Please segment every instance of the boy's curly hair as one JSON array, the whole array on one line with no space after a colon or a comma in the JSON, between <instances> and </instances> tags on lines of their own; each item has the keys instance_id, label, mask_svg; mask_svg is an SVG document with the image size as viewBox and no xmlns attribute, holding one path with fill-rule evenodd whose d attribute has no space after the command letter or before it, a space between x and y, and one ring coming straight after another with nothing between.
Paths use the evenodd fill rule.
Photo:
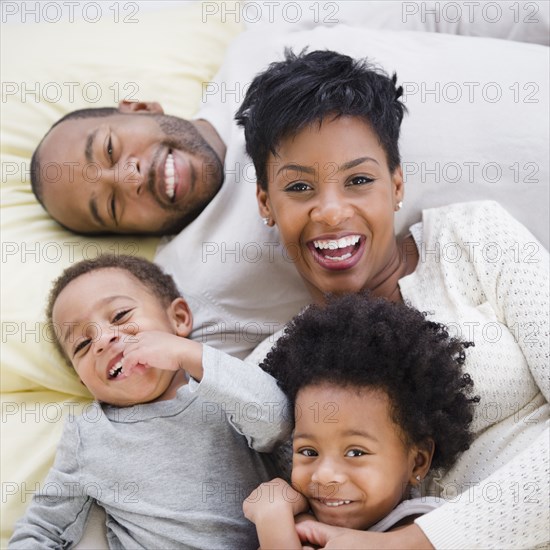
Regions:
<instances>
[{"instance_id":1,"label":"boy's curly hair","mask_svg":"<svg viewBox=\"0 0 550 550\"><path fill-rule=\"evenodd\" d=\"M474 344L450 337L444 325L426 320L426 315L408 306L370 297L364 293L328 298L326 305L312 305L288 324L283 335L260 366L275 377L293 405L300 390L306 387L327 383L342 387L378 389L388 393L392 406L392 419L401 429L409 444L421 444L429 438L433 439L435 447L432 468L449 468L460 453L468 449L473 436L469 429L473 416L473 404L479 401L479 397L472 397L473 381L462 369L465 358L464 349Z\"/></svg>"}]
</instances>

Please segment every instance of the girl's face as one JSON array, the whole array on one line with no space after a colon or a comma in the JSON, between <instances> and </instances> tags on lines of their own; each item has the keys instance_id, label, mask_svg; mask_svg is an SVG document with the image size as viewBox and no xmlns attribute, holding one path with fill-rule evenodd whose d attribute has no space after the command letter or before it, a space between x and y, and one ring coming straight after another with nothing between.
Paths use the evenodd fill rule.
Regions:
<instances>
[{"instance_id":1,"label":"girl's face","mask_svg":"<svg viewBox=\"0 0 550 550\"><path fill-rule=\"evenodd\" d=\"M316 123L306 128L293 137L285 139L279 144L277 156L270 155L268 161L268 191L258 190L258 200L262 216L272 218L278 227L289 257L294 260L297 268L315 297L326 292L356 292L364 288L373 288L387 277L397 250L393 222L397 204L403 197L403 181L400 167L391 173L388 167L385 153L376 135L365 121L357 117L327 118L320 126Z\"/></svg>"},{"instance_id":2,"label":"girl's face","mask_svg":"<svg viewBox=\"0 0 550 550\"><path fill-rule=\"evenodd\" d=\"M410 487L418 483L416 476L424 478L430 467L432 451L407 445L400 429L392 420L390 414L390 400L384 391L367 388L360 389L336 387L325 384L320 386L309 386L299 391L296 402L296 423L293 444L293 461L292 482L294 487L305 495L316 518L323 523L355 529L365 530L381 520L405 498Z\"/></svg>"}]
</instances>

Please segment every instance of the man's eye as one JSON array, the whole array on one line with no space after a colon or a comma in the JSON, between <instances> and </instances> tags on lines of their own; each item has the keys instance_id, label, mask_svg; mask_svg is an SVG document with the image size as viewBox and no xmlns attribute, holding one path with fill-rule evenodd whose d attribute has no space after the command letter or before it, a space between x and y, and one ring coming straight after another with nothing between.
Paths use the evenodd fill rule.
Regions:
<instances>
[{"instance_id":1,"label":"man's eye","mask_svg":"<svg viewBox=\"0 0 550 550\"><path fill-rule=\"evenodd\" d=\"M91 339L87 339L80 342L75 348L73 352L73 356L75 356L76 355L86 347L88 346L91 341Z\"/></svg>"},{"instance_id":2,"label":"man's eye","mask_svg":"<svg viewBox=\"0 0 550 550\"><path fill-rule=\"evenodd\" d=\"M107 154L113 164L113 148L112 141L111 137L109 137L107 147Z\"/></svg>"},{"instance_id":3,"label":"man's eye","mask_svg":"<svg viewBox=\"0 0 550 550\"><path fill-rule=\"evenodd\" d=\"M116 203L114 195L113 195L111 199L110 205L111 207L111 213L112 217L116 224L117 219L116 216Z\"/></svg>"},{"instance_id":4,"label":"man's eye","mask_svg":"<svg viewBox=\"0 0 550 550\"><path fill-rule=\"evenodd\" d=\"M298 182L292 184L285 188L285 191L290 192L302 192L311 190L311 187L307 184L303 182Z\"/></svg>"}]
</instances>

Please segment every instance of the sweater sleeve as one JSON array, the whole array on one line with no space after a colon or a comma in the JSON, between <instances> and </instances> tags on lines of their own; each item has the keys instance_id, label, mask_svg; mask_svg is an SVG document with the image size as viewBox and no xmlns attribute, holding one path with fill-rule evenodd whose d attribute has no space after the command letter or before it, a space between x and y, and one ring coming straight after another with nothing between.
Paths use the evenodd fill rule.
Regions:
<instances>
[{"instance_id":1,"label":"sweater sleeve","mask_svg":"<svg viewBox=\"0 0 550 550\"><path fill-rule=\"evenodd\" d=\"M285 395L279 388L275 379L256 365L238 359L204 344L203 349L203 377L199 384L192 379L189 385L190 392L197 392L205 401L224 408L227 419L237 432L243 435L252 449L262 452L270 452L280 444L288 440L292 429L288 401Z\"/></svg>"},{"instance_id":2,"label":"sweater sleeve","mask_svg":"<svg viewBox=\"0 0 550 550\"><path fill-rule=\"evenodd\" d=\"M550 540L550 489L548 409L549 391L549 315L550 311L548 253L529 232L496 203L488 202L476 214L476 220L470 227L479 227L479 244L484 243L486 254L478 254L474 260L485 295L500 319L513 334L527 362L530 373L542 396L534 396L531 406L537 404L536 413L521 419L526 429L536 422L541 423L539 436L519 454L478 484L470 486L463 497L415 520L436 548L512 548L530 548ZM471 241L475 241L475 231L470 231Z\"/></svg>"},{"instance_id":3,"label":"sweater sleeve","mask_svg":"<svg viewBox=\"0 0 550 550\"><path fill-rule=\"evenodd\" d=\"M79 439L77 423L73 417L66 420L63 434L57 450L55 461L43 484L36 493L24 517L18 521L8 545L9 549L49 548L53 549L70 548L79 541L82 536L93 499L86 495L79 481L79 467L76 459Z\"/></svg>"}]
</instances>

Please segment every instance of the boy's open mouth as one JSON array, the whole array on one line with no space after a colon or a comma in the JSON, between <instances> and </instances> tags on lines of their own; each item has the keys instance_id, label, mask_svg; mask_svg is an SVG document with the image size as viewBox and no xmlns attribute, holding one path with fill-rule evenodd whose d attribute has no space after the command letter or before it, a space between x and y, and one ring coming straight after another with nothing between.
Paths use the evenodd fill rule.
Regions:
<instances>
[{"instance_id":1,"label":"boy's open mouth","mask_svg":"<svg viewBox=\"0 0 550 550\"><path fill-rule=\"evenodd\" d=\"M109 364L107 371L108 379L110 380L115 379L124 372L123 365L124 359L121 353L115 357Z\"/></svg>"}]
</instances>

